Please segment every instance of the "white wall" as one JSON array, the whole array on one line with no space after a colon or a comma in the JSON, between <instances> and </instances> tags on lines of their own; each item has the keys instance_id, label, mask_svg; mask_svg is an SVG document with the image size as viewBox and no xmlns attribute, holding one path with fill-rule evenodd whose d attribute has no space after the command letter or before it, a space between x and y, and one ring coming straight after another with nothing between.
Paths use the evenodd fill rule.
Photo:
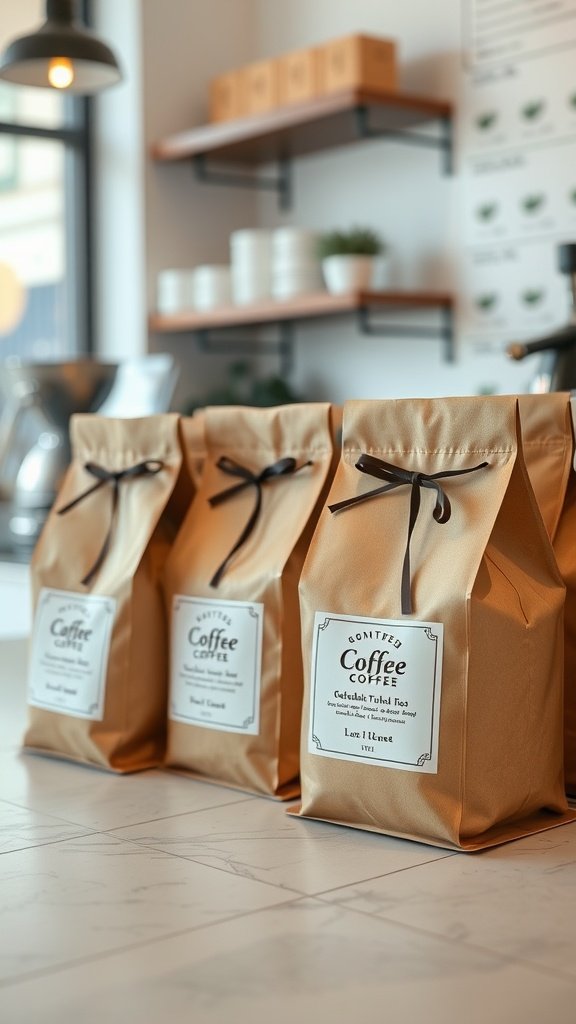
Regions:
<instances>
[{"instance_id":1,"label":"white wall","mask_svg":"<svg viewBox=\"0 0 576 1024\"><path fill-rule=\"evenodd\" d=\"M279 216L272 196L254 197L251 192L197 184L189 164L153 164L147 155L151 141L205 121L207 85L213 75L235 65L355 31L392 36L399 41L402 88L425 95L456 99L460 89L461 37L461 0L409 0L403 5L383 0L201 0L97 0L98 25L125 60L129 81L101 98L100 157L101 206L99 264L100 347L107 354L145 350L145 314L154 307L156 273L164 267L226 260L229 231L250 224L302 223L321 229L354 222L372 223L391 245L390 282L401 287L455 288L462 245L459 178L443 176L437 152L377 141L303 159L295 164L296 202L289 216ZM440 341L361 338L351 317L322 322L297 330L295 385L305 397L343 400L350 397L473 393L486 386L502 391L524 390L533 367L512 365L500 354L479 355L466 347L452 366L443 361ZM201 394L222 374L226 359L198 355L192 337L150 338L150 348L169 346L184 367L178 399ZM262 372L275 372L275 359L262 360Z\"/></svg>"},{"instance_id":2,"label":"white wall","mask_svg":"<svg viewBox=\"0 0 576 1024\"><path fill-rule=\"evenodd\" d=\"M149 349L170 347L183 370L175 402L185 402L192 392L200 393L221 377L222 360L198 354L192 339L186 335L167 342L165 337L147 338L146 315L154 309L157 272L166 267L192 266L205 261L227 262L227 239L231 229L253 223L257 214L253 193L211 188L195 183L190 163L171 165L153 163L149 155L152 142L207 120L208 81L217 73L252 58L254 0L129 0L95 0L95 25L118 53L125 72L125 82L98 97L98 149L96 169L97 194L98 350L111 357L142 354Z\"/></svg>"},{"instance_id":3,"label":"white wall","mask_svg":"<svg viewBox=\"0 0 576 1024\"><path fill-rule=\"evenodd\" d=\"M300 161L296 169L296 204L291 216L295 222L308 223L321 230L352 223L371 223L390 244L390 283L399 287L456 290L464 241L461 228L461 196L458 172L449 178L442 173L438 153L392 142L372 141ZM523 390L533 370L513 364L500 354L477 355L467 346L460 346L455 364L444 363L440 341L361 337L352 318L319 324L299 332L295 381L302 391L341 401L349 397L376 397L474 393L485 387L503 391ZM406 0L405 4L379 0L258 0L258 48L261 54L276 54L356 31L395 38L399 49L401 89L422 95L458 102L461 92L462 56L461 0L436 0L428 5L421 0ZM261 217L267 221L278 220L262 200ZM459 121L456 117L455 131L458 138Z\"/></svg>"}]
</instances>

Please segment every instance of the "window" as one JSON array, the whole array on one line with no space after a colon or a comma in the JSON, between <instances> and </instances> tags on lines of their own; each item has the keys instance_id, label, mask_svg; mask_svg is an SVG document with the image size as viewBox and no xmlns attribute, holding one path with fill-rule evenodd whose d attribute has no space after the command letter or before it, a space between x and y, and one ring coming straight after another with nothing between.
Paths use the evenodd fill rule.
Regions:
<instances>
[{"instance_id":1,"label":"window","mask_svg":"<svg viewBox=\"0 0 576 1024\"><path fill-rule=\"evenodd\" d=\"M67 96L51 90L26 88L0 81L0 361L14 356L41 361L71 357L91 349L90 323L88 179L89 165L89 101ZM0 47L4 47L13 37L35 30L45 18L42 0L22 0L17 4L4 4L0 18Z\"/></svg>"}]
</instances>

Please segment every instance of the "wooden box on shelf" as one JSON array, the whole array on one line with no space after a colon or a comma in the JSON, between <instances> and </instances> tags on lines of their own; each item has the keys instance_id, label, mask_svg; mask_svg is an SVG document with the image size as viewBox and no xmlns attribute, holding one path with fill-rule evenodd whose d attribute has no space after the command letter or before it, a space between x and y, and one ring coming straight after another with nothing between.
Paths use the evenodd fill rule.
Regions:
<instances>
[{"instance_id":1,"label":"wooden box on shelf","mask_svg":"<svg viewBox=\"0 0 576 1024\"><path fill-rule=\"evenodd\" d=\"M274 60L265 60L248 65L241 69L243 100L246 114L252 114L263 113L275 109L279 104L278 77L278 62Z\"/></svg>"},{"instance_id":2,"label":"wooden box on shelf","mask_svg":"<svg viewBox=\"0 0 576 1024\"><path fill-rule=\"evenodd\" d=\"M280 105L288 105L292 103L313 99L321 93L320 72L320 52L318 48L314 47L285 54L278 58L279 99Z\"/></svg>"},{"instance_id":3,"label":"wooden box on shelf","mask_svg":"<svg viewBox=\"0 0 576 1024\"><path fill-rule=\"evenodd\" d=\"M363 35L352 35L326 43L320 50L320 76L322 92L328 93L348 88L363 88L385 93L396 91L397 85L397 72L396 45L393 40Z\"/></svg>"},{"instance_id":4,"label":"wooden box on shelf","mask_svg":"<svg viewBox=\"0 0 576 1024\"><path fill-rule=\"evenodd\" d=\"M247 112L244 100L242 74L240 70L232 70L213 79L209 85L209 116L211 122L225 122L242 116Z\"/></svg>"}]
</instances>

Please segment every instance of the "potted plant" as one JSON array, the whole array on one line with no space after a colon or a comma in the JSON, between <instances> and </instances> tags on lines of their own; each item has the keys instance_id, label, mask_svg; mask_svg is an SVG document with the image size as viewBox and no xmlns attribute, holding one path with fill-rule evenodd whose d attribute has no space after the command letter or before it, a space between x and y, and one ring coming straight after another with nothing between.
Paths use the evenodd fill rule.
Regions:
<instances>
[{"instance_id":1,"label":"potted plant","mask_svg":"<svg viewBox=\"0 0 576 1024\"><path fill-rule=\"evenodd\" d=\"M325 282L328 291L335 294L358 290L366 290L373 286L376 257L385 252L385 246L379 235L372 229L365 227L354 227L347 231L335 230L322 235L319 240L319 255L322 262L322 269Z\"/></svg>"}]
</instances>

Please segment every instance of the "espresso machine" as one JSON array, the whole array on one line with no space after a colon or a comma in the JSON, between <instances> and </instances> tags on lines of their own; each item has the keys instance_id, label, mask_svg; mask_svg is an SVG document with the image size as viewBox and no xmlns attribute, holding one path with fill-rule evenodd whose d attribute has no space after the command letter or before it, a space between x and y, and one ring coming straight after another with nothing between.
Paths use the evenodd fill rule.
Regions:
<instances>
[{"instance_id":1,"label":"espresso machine","mask_svg":"<svg viewBox=\"0 0 576 1024\"><path fill-rule=\"evenodd\" d=\"M69 419L74 412L96 412L109 394L117 374L117 365L85 359L66 362L38 363L12 359L0 365L0 547L26 558L37 540L70 460Z\"/></svg>"},{"instance_id":2,"label":"espresso machine","mask_svg":"<svg viewBox=\"0 0 576 1024\"><path fill-rule=\"evenodd\" d=\"M570 285L572 306L569 321L565 326L547 336L524 343L511 343L506 350L508 356L515 360L521 360L530 355L538 353L542 354L530 390L538 392L555 391L570 391L576 389L576 243L558 245L558 267L560 272L568 276Z\"/></svg>"}]
</instances>

